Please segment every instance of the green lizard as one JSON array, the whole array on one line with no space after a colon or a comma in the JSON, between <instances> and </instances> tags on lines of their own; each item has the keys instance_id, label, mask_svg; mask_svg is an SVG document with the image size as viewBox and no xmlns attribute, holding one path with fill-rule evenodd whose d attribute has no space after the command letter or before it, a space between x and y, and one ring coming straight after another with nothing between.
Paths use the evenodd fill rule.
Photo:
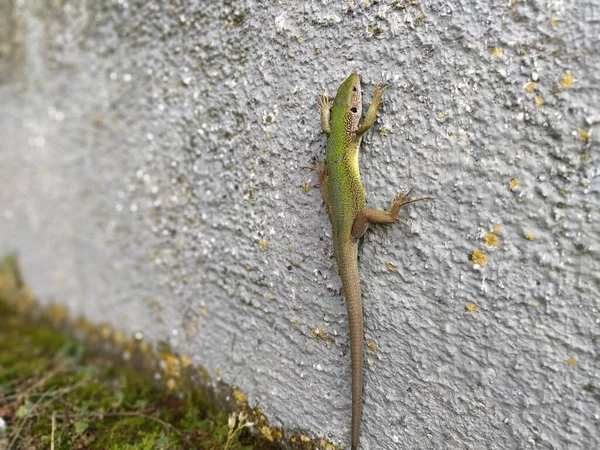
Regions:
<instances>
[{"instance_id":1,"label":"green lizard","mask_svg":"<svg viewBox=\"0 0 600 450\"><path fill-rule=\"evenodd\" d=\"M330 99L324 92L319 99L322 130L328 135L326 159L321 168L316 170L319 176L322 196L331 222L335 257L342 282L349 320L351 356L352 404L351 449L356 450L358 446L362 409L363 375L363 318L357 259L358 241L368 228L369 223L390 224L399 220L398 214L401 207L425 198L408 200L412 190L407 193L399 195L392 200L390 211L368 209L366 205L365 194L359 171L358 159L359 149L363 134L373 125L386 87L380 84L375 89L373 99L363 120L362 117L361 89L359 76L354 72L340 85L332 104Z\"/></svg>"}]
</instances>

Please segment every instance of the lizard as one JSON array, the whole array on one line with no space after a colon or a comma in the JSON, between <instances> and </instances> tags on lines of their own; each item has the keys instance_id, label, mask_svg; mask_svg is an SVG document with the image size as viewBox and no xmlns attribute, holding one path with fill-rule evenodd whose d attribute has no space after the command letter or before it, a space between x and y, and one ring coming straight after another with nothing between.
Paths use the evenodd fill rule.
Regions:
<instances>
[{"instance_id":1,"label":"lizard","mask_svg":"<svg viewBox=\"0 0 600 450\"><path fill-rule=\"evenodd\" d=\"M360 77L357 73L352 73L339 87L333 102L326 93L320 94L318 102L322 130L327 136L326 157L320 168L312 167L318 174L322 197L331 223L334 254L342 284L348 315L350 339L352 399L351 439L351 450L358 449L362 411L363 375L363 312L358 270L358 241L366 231L370 224L391 224L401 220L398 216L400 209L404 206L427 198L409 199L413 189L394 198L388 211L367 208L364 188L361 180L358 161L359 149L364 134L375 122L386 86L380 83L375 88L372 101L363 119Z\"/></svg>"}]
</instances>

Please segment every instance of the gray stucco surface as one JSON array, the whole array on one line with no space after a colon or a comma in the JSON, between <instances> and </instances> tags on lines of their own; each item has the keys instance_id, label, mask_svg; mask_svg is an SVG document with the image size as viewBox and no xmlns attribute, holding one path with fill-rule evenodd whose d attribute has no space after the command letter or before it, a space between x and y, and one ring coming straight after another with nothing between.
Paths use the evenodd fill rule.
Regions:
<instances>
[{"instance_id":1,"label":"gray stucco surface","mask_svg":"<svg viewBox=\"0 0 600 450\"><path fill-rule=\"evenodd\" d=\"M278 426L348 445L350 417L349 349L346 314L332 253L329 225L318 189L302 190L317 178L303 167L324 156L325 138L320 131L315 96L325 89L331 94L352 70L362 76L365 104L378 81L388 82L387 101L362 146L361 168L370 207L384 208L395 194L415 186L415 194L435 197L402 211L408 223L370 229L359 250L367 342L362 449L600 449L600 262L600 168L598 152L600 113L600 7L595 1L326 2L77 1L38 3L8 0L0 8L0 252L18 251L26 280L43 302L59 301L96 322L107 321L131 333L141 331L150 342L165 340L221 380L238 387ZM488 257L485 265L474 265L469 256L479 248ZM482 240L497 225L498 246L490 248Z\"/></svg>"}]
</instances>

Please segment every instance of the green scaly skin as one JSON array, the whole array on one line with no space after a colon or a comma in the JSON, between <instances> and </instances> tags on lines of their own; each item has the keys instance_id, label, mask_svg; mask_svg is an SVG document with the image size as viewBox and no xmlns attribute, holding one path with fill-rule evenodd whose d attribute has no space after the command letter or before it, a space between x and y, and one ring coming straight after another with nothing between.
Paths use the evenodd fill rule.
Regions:
<instances>
[{"instance_id":1,"label":"green scaly skin","mask_svg":"<svg viewBox=\"0 0 600 450\"><path fill-rule=\"evenodd\" d=\"M328 136L326 158L322 168L317 170L321 186L322 195L331 222L335 257L342 282L349 320L351 352L352 404L351 449L358 449L362 409L363 373L363 318L357 259L358 240L367 230L369 223L390 224L398 221L398 214L401 207L423 199L407 200L412 191L392 199L390 211L367 209L364 189L360 176L358 161L359 149L363 134L374 124L385 87L379 83L375 89L372 102L365 116L362 120L362 109L360 79L354 72L340 85L332 104L327 94L322 94L319 99L322 129Z\"/></svg>"}]
</instances>

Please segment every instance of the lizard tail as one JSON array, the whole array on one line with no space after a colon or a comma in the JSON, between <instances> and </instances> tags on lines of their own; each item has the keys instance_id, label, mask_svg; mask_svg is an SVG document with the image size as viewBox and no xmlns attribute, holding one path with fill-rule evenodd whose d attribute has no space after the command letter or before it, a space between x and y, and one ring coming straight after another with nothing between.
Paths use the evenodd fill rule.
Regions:
<instances>
[{"instance_id":1,"label":"lizard tail","mask_svg":"<svg viewBox=\"0 0 600 450\"><path fill-rule=\"evenodd\" d=\"M346 247L346 251L342 258L343 262L339 261L338 265L342 280L349 321L350 337L351 363L352 391L352 411L351 434L351 449L355 450L358 448L362 410L363 378L363 319L362 304L358 272L357 253L358 247L357 243L351 243Z\"/></svg>"}]
</instances>

